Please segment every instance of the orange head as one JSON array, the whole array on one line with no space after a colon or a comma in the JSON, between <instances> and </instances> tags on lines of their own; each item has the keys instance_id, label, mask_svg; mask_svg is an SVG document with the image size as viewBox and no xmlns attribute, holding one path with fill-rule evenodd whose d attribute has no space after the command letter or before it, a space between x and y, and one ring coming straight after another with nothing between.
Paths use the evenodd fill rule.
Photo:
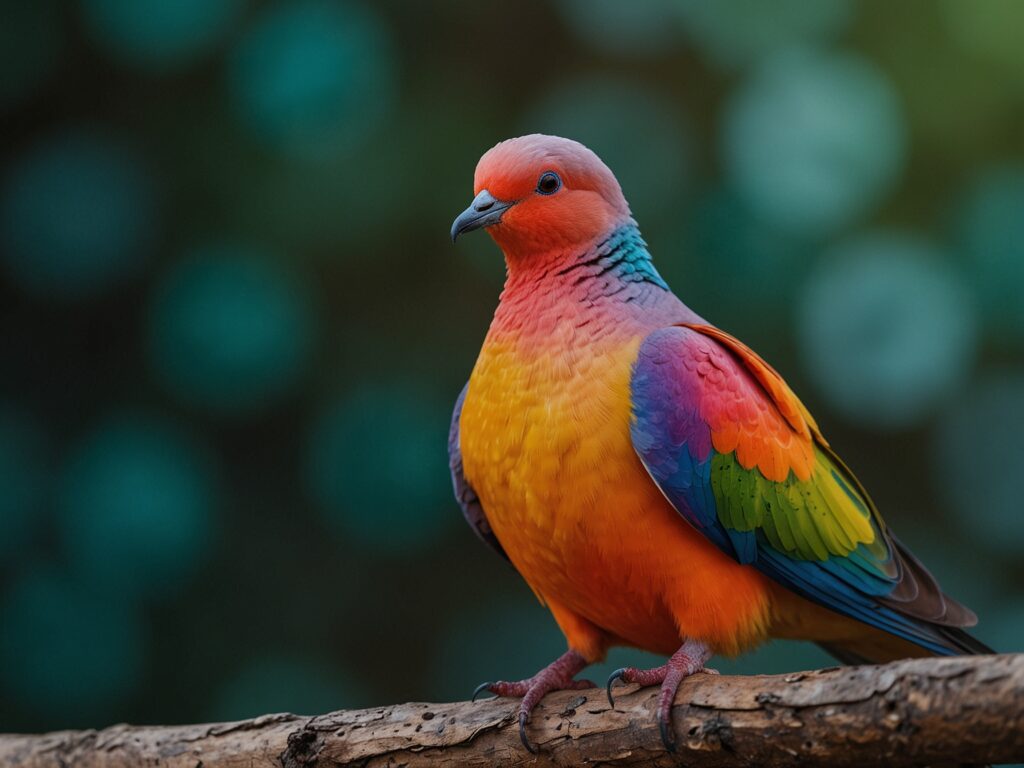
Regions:
<instances>
[{"instance_id":1,"label":"orange head","mask_svg":"<svg viewBox=\"0 0 1024 768\"><path fill-rule=\"evenodd\" d=\"M555 136L532 134L501 142L484 154L477 165L474 182L475 201L454 221L451 232L453 240L465 232L485 227L510 260L542 252L584 247L630 219L629 207L613 174L593 152L578 142Z\"/></svg>"}]
</instances>

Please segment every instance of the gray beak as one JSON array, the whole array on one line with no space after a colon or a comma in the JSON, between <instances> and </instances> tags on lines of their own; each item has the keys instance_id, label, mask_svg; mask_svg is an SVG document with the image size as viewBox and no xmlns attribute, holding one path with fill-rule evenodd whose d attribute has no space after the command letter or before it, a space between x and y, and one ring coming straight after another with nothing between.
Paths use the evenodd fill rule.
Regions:
<instances>
[{"instance_id":1,"label":"gray beak","mask_svg":"<svg viewBox=\"0 0 1024 768\"><path fill-rule=\"evenodd\" d=\"M515 202L506 202L495 199L485 188L474 199L470 206L455 219L451 228L451 236L453 243L463 233L497 224L506 210L512 206Z\"/></svg>"}]
</instances>

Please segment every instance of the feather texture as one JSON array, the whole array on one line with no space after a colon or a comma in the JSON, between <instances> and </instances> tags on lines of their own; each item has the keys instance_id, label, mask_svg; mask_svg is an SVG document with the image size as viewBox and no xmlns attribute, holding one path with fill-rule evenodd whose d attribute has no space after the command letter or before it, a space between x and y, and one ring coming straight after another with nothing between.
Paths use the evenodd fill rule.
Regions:
<instances>
[{"instance_id":1,"label":"feather texture","mask_svg":"<svg viewBox=\"0 0 1024 768\"><path fill-rule=\"evenodd\" d=\"M589 660L599 659L610 645L625 643L669 655L688 637L720 653L737 654L772 636L814 640L847 660L882 660L903 655L978 652L987 649L960 628L974 623L974 613L947 596L920 562L889 532L868 494L827 443L813 417L776 371L741 342L703 320L676 298L658 273L612 173L583 145L563 139L534 135L501 143L480 159L474 189L504 202L504 214L487 229L503 250L508 271L505 289L470 379L455 405L448 452L455 493L467 521L480 538L510 561L552 613L572 648ZM557 193L540 193L538 177L553 172L563 181Z\"/></svg>"},{"instance_id":2,"label":"feather texture","mask_svg":"<svg viewBox=\"0 0 1024 768\"><path fill-rule=\"evenodd\" d=\"M750 350L718 329L698 324L687 324L654 331L641 346L632 381L634 446L654 480L679 512L727 553L818 604L943 654L960 650L932 623L971 624L974 614L943 594L926 569L889 536L879 514L859 483L831 451L802 404L774 371Z\"/></svg>"}]
</instances>

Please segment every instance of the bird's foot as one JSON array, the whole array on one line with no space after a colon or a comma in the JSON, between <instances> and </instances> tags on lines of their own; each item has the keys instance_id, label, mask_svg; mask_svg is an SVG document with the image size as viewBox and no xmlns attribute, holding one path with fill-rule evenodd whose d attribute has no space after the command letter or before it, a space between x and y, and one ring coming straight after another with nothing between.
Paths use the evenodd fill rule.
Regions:
<instances>
[{"instance_id":1,"label":"bird's foot","mask_svg":"<svg viewBox=\"0 0 1024 768\"><path fill-rule=\"evenodd\" d=\"M719 674L716 670L705 668L704 664L711 658L712 653L706 644L688 639L664 666L645 670L629 667L616 670L608 679L606 687L610 706L614 709L614 700L612 694L612 685L617 679L627 683L635 683L645 686L660 684L661 688L658 703L657 713L662 741L669 752L675 752L675 740L671 725L671 711L677 690L682 681L691 675L701 672L711 674Z\"/></svg>"},{"instance_id":2,"label":"bird's foot","mask_svg":"<svg viewBox=\"0 0 1024 768\"><path fill-rule=\"evenodd\" d=\"M530 678L515 682L486 682L477 687L473 694L472 701L484 691L488 691L500 697L522 697L519 712L519 732L522 743L530 753L536 754L536 749L527 738L526 725L534 708L547 693L558 690L576 690L596 687L592 681L573 679L588 663L580 653L570 650Z\"/></svg>"}]
</instances>

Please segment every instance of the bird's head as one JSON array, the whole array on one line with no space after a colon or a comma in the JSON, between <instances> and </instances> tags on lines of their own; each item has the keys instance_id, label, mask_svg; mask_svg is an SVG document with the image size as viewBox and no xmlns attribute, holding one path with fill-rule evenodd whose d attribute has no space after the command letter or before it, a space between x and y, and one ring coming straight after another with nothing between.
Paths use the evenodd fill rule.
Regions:
<instances>
[{"instance_id":1,"label":"bird's head","mask_svg":"<svg viewBox=\"0 0 1024 768\"><path fill-rule=\"evenodd\" d=\"M591 150L576 141L554 136L532 134L501 142L484 154L477 165L474 180L475 198L468 208L454 220L451 231L453 241L462 233L485 227L509 259L543 252L570 249L588 245L630 219L630 212L619 185L611 171Z\"/></svg>"}]
</instances>

